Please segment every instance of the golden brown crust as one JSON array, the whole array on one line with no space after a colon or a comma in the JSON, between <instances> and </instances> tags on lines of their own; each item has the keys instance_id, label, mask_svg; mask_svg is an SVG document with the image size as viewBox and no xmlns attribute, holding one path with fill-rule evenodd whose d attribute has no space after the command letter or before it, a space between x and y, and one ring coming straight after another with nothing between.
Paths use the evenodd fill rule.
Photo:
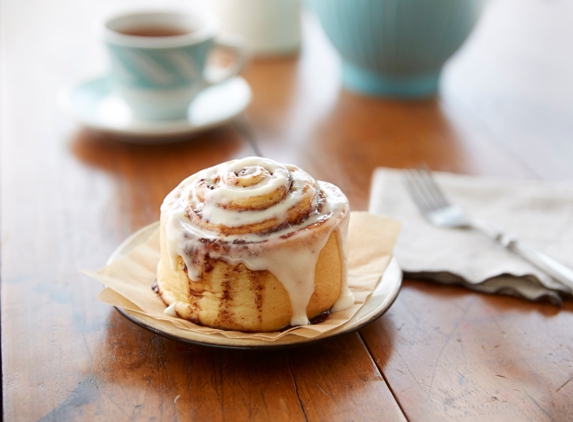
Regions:
<instances>
[{"instance_id":1,"label":"golden brown crust","mask_svg":"<svg viewBox=\"0 0 573 422\"><path fill-rule=\"evenodd\" d=\"M158 270L158 290L163 300L168 304L177 302L176 311L180 317L202 325L225 329L254 332L275 331L289 325L292 314L289 297L281 282L269 271L251 271L242 264L233 266L221 260L208 259L209 266L203 269L200 281L196 282L189 280L181 258L175 270L171 269L169 257L165 245L165 229L166 219L161 220L161 249L162 255ZM310 319L330 309L339 297L342 280L342 265L337 231L333 231L319 255L315 276L315 288L307 308L307 314Z\"/></svg>"},{"instance_id":2,"label":"golden brown crust","mask_svg":"<svg viewBox=\"0 0 573 422\"><path fill-rule=\"evenodd\" d=\"M341 295L351 296L346 284L345 243L348 221L348 201L339 189L329 183L317 181L296 166L282 164L258 157L246 157L203 170L182 181L178 187L166 197L161 209L161 262L158 269L158 286L162 297L181 317L212 327L248 331L273 331L288 325L305 325L313 317L330 309Z\"/></svg>"}]
</instances>

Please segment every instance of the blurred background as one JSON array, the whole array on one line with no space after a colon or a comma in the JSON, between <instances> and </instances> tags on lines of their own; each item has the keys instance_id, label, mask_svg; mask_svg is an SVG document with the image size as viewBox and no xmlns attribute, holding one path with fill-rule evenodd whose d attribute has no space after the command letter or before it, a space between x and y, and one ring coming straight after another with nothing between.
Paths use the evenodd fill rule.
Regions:
<instances>
[{"instance_id":1,"label":"blurred background","mask_svg":"<svg viewBox=\"0 0 573 422\"><path fill-rule=\"evenodd\" d=\"M292 116L309 114L323 116L330 112L341 90L341 67L339 55L324 33L315 14L308 11L311 1L297 5L295 1L276 1L276 5L289 3L288 13L282 13L285 34L292 28L294 35L290 38L283 34L283 54L269 54L265 45L257 45L256 34L269 33L269 27L256 30L253 25L264 25L266 12L270 23L277 19L275 9L261 10L261 2L243 0L145 2L133 1L102 1L96 5L87 1L68 2L27 0L2 2L3 67L2 76L10 80L16 73L27 76L27 86L6 86L2 96L4 102L17 103L23 89L32 91L37 101L51 101L62 87L86 76L103 74L108 70L107 57L101 42L94 34L94 22L107 14L122 10L146 8L172 8L184 10L195 6L210 10L222 17L225 31L242 31L253 49L253 60L260 62L252 75L248 66L244 72L254 89L254 102L258 101L256 90L257 81L266 76L266 70L280 67L281 60L297 61L297 67L272 76L278 84L292 87L289 99L282 97L282 112ZM570 18L573 14L573 6L570 2L531 0L490 0L484 2L484 10L468 39L445 65L439 87L439 102L446 115L457 109L468 110L467 115L502 143L519 155L519 149L534 150L530 157L543 160L546 148L573 148L568 138L573 131L573 84L569 75L573 75L573 56L568 53L572 29ZM63 126L70 132L74 124L56 107L33 118ZM310 129L300 121L295 125L287 118L281 128L288 136L304 139ZM568 161L558 162L544 169L544 177L557 178ZM297 9L302 10L300 48L297 54L296 24ZM19 107L4 108L9 113L26 113L26 104ZM50 38L50 49L37 41ZM30 31L28 25L19 25L25 18L36 31ZM273 137L260 126L262 136ZM15 15L19 19L6 19Z\"/></svg>"},{"instance_id":2,"label":"blurred background","mask_svg":"<svg viewBox=\"0 0 573 422\"><path fill-rule=\"evenodd\" d=\"M300 420L342 417L362 411L373 420L391 408L412 420L478 418L566 419L570 410L571 312L570 300L562 308L408 280L390 311L366 330L299 353L237 354L184 346L138 328L95 299L102 286L77 273L80 268L99 269L126 236L158 220L161 201L182 179L206 167L254 154L298 165L318 179L336 183L349 198L352 210L368 210L372 172L378 167L411 168L423 161L434 171L525 180L573 180L573 130L573 1L561 0L303 0L137 1L133 0L0 0L0 204L4 404L5 420L89 420L125 420L130 415L175 419L180 413L208 421L213 413L248 418L251 410L268 411L260 420L274 420L273 409L298 408ZM90 78L100 78L110 71L109 57L95 27L108 14L143 8L189 10L200 7L220 16L225 32L242 33L252 53L240 75L252 95L238 119L173 141L164 135L147 145L89 129L58 103L61 93ZM231 407L221 409L224 391L238 397ZM174 384L183 386L179 402L172 396ZM318 372L326 392L313 390ZM157 123L139 122L138 128L158 128ZM228 105L225 99L214 103L216 112ZM159 130L174 123L160 121Z\"/></svg>"}]
</instances>

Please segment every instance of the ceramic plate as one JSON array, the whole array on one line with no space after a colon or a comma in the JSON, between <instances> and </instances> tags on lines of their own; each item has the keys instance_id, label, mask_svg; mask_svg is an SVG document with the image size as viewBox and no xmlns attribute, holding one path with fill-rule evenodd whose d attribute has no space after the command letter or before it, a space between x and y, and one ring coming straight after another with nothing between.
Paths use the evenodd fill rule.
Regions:
<instances>
[{"instance_id":1,"label":"ceramic plate","mask_svg":"<svg viewBox=\"0 0 573 422\"><path fill-rule=\"evenodd\" d=\"M159 326L155 319L137 312L115 307L124 317L143 328L170 339L190 344L235 349L272 349L293 347L311 344L327 339L352 333L365 327L373 322L387 311L393 303L399 292L402 280L402 273L395 258L392 258L381 280L370 297L366 301L362 308L356 313L352 319L342 326L311 339L293 335L283 337L273 342L269 342L252 339L232 339L216 335L210 335L189 331L173 326L167 330L164 326ZM108 264L127 254L135 247L145 242L157 228L160 223L156 222L136 232L122 243L114 252L108 260Z\"/></svg>"},{"instance_id":2,"label":"ceramic plate","mask_svg":"<svg viewBox=\"0 0 573 422\"><path fill-rule=\"evenodd\" d=\"M242 77L236 77L226 82L206 88L194 99L189 108L187 119L160 121L148 121L134 118L128 106L113 89L110 79L102 76L77 83L66 89L59 96L58 101L60 105L82 124L91 129L115 135L118 139L135 143L160 143L171 142L178 136L195 134L229 122L246 109L251 100L252 95L250 87Z\"/></svg>"}]
</instances>

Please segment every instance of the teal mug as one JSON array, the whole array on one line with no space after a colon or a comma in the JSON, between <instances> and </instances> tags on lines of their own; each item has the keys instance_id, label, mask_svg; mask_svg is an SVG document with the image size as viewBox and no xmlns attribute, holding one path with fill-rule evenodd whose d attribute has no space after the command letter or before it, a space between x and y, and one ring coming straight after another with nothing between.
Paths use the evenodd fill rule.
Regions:
<instances>
[{"instance_id":1,"label":"teal mug","mask_svg":"<svg viewBox=\"0 0 573 422\"><path fill-rule=\"evenodd\" d=\"M478 19L484 0L306 0L306 4L317 16L325 33L342 58L342 76L344 86L351 90L367 94L404 98L416 98L434 95L437 91L441 70L444 64L465 41Z\"/></svg>"},{"instance_id":2,"label":"teal mug","mask_svg":"<svg viewBox=\"0 0 573 422\"><path fill-rule=\"evenodd\" d=\"M219 34L220 26L216 16L197 11L189 12L167 11L142 11L119 15L106 19L101 27L103 40L109 54L111 68L110 77L113 85L120 95L130 107L135 117L148 120L162 120L186 118L190 104L198 93L209 86L221 83L236 76L243 66L246 58L246 52L239 38L228 36L223 37ZM234 57L233 62L224 69L213 69L218 72L207 72L206 65L209 54L215 47L230 51Z\"/></svg>"}]
</instances>

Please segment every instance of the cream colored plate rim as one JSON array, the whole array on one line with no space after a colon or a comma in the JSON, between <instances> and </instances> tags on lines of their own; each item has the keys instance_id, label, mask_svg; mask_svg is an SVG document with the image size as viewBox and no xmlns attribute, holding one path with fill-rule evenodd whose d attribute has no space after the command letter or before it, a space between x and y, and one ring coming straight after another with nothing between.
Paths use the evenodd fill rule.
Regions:
<instances>
[{"instance_id":1,"label":"cream colored plate rim","mask_svg":"<svg viewBox=\"0 0 573 422\"><path fill-rule=\"evenodd\" d=\"M146 329L168 338L185 343L224 348L245 349L267 349L300 346L352 333L365 327L373 322L387 311L393 303L398 295L402 281L402 272L394 256L393 257L376 288L353 318L344 325L313 338L306 338L294 335L286 336L272 342L253 339L233 339L217 335L211 335L189 331L174 326L166 331L165 326L159 326L154 318L134 311L116 307L119 312L130 321ZM112 254L108 260L108 264L127 254L137 246L145 242L157 228L160 222L155 222L141 229L126 239Z\"/></svg>"}]
</instances>

